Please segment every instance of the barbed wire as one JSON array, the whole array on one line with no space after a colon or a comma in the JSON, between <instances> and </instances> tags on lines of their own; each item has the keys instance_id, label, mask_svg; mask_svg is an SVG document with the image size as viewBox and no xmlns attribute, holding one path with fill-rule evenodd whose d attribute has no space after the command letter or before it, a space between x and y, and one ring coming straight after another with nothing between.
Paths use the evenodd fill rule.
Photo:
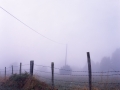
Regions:
<instances>
[{"instance_id":1,"label":"barbed wire","mask_svg":"<svg viewBox=\"0 0 120 90\"><path fill-rule=\"evenodd\" d=\"M33 64L36 66L47 67L51 68L51 66L47 66L41 65Z\"/></svg>"},{"instance_id":2,"label":"barbed wire","mask_svg":"<svg viewBox=\"0 0 120 90\"><path fill-rule=\"evenodd\" d=\"M78 82L68 81L56 79L53 79L56 81L67 82L71 83L69 82L76 83L89 83L87 82ZM39 75L37 75L38 77L43 78L49 80L51 80L51 78L47 78ZM95 83L97 82L92 82Z\"/></svg>"},{"instance_id":3,"label":"barbed wire","mask_svg":"<svg viewBox=\"0 0 120 90\"><path fill-rule=\"evenodd\" d=\"M64 75L62 76L66 75L67 77L67 75L72 76L89 76L87 75L78 75L66 74L54 73L56 75ZM107 71L105 72L91 72L94 73L102 73L100 74L105 73L113 72L112 73L114 72L116 73L120 72L120 71ZM106 75L91 75L94 76L109 76L120 75L120 74L110 74ZM50 72L42 71L34 69L36 71L42 72L45 73L52 73ZM35 66L39 66L52 68L50 66L36 65L35 63ZM58 68L54 68L56 69L68 71L69 71L71 70L62 69ZM1 69L0 68L0 72L4 72L5 72L5 69ZM74 72L89 72L87 71L71 71ZM31 69L22 69L22 71L29 70ZM25 65L21 65L24 66L29 65L31 64L23 64ZM9 70L8 71L6 70L6 72L9 72L11 71L12 73L12 70ZM6 69L10 68L13 68L11 67L7 67ZM14 71L20 71L18 70L13 70ZM15 67L19 67L17 66L12 66ZM1 70L2 70L3 71L1 71Z\"/></svg>"},{"instance_id":4,"label":"barbed wire","mask_svg":"<svg viewBox=\"0 0 120 90\"><path fill-rule=\"evenodd\" d=\"M64 69L58 68L55 67L54 69L62 70L66 71L77 72L87 72L88 74L88 71L76 71ZM107 73L112 72L110 73L115 72L116 73L120 72L120 71L105 71L101 72L91 72L94 73ZM38 65L36 63L35 66L38 66L47 67L51 68L51 66Z\"/></svg>"},{"instance_id":5,"label":"barbed wire","mask_svg":"<svg viewBox=\"0 0 120 90\"><path fill-rule=\"evenodd\" d=\"M6 67L6 69L11 69L12 68L12 64L10 67ZM25 64L21 65L21 67L22 66L26 66L31 64ZM20 67L20 66L20 65L16 66L13 65L13 69L15 67ZM4 69L0 69L1 70L5 70L5 67Z\"/></svg>"},{"instance_id":6,"label":"barbed wire","mask_svg":"<svg viewBox=\"0 0 120 90\"><path fill-rule=\"evenodd\" d=\"M64 69L58 68L55 67L54 69L62 70L66 71L75 72L84 72L88 73L88 71L76 71ZM94 73L102 73L100 74L105 73L110 73L108 72L115 73L119 73L120 71L104 71L102 72L91 72ZM47 66L34 64L35 66L39 66L51 68L51 66ZM24 64L20 66L26 66L31 64ZM6 69L11 68L12 68L12 67L11 65L10 67L6 67ZM13 69L15 67L21 67L19 66L13 66ZM0 69L0 71L2 70L6 70L4 69Z\"/></svg>"},{"instance_id":7,"label":"barbed wire","mask_svg":"<svg viewBox=\"0 0 120 90\"><path fill-rule=\"evenodd\" d=\"M24 65L20 65L23 66L27 66L31 64L22 64Z\"/></svg>"},{"instance_id":8,"label":"barbed wire","mask_svg":"<svg viewBox=\"0 0 120 90\"><path fill-rule=\"evenodd\" d=\"M75 75L69 74L65 74L53 73L56 75L68 76L66 75L71 76L84 76L88 77L88 75ZM94 76L109 76L120 75L120 74L113 74L109 75L91 75ZM36 71L42 72L45 73L52 73L50 72L49 72L37 70L33 69ZM39 72L37 72L37 73L38 73Z\"/></svg>"}]
</instances>

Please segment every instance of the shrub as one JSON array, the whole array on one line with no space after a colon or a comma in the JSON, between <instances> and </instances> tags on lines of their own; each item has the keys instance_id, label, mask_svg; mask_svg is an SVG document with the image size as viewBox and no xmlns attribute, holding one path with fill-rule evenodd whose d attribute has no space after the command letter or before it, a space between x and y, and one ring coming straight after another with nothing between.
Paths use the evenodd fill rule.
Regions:
<instances>
[{"instance_id":1,"label":"shrub","mask_svg":"<svg viewBox=\"0 0 120 90\"><path fill-rule=\"evenodd\" d=\"M39 80L34 77L30 76L27 72L24 73L20 75L21 74L15 74L11 75L7 81L3 83L2 84L1 86L3 87L0 87L0 90L53 90L51 87L44 82L39 81Z\"/></svg>"}]
</instances>

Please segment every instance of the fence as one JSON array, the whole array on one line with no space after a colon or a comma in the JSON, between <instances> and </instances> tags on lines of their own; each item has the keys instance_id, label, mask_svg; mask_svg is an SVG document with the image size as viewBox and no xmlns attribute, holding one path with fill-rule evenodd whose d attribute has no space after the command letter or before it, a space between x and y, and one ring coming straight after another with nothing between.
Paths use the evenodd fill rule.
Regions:
<instances>
[{"instance_id":1,"label":"fence","mask_svg":"<svg viewBox=\"0 0 120 90\"><path fill-rule=\"evenodd\" d=\"M76 88L85 87L90 89L88 90L92 90L92 88L101 88L100 90L102 90L102 87L103 88L109 88L108 90L114 90L113 88L117 88L115 90L120 90L120 71L114 71L98 72L92 72L91 68L90 55L91 54L87 53L88 63L88 71L72 71L71 70L72 74L60 74L59 71L62 70L67 71L71 71L69 70L63 69L54 67L54 63L52 61L51 66L46 66L35 64L34 65L34 61L30 61L30 64L24 64L20 63L20 66L13 66L3 69L0 70L0 75L4 76L5 80L7 76L11 76L10 75L18 72L20 75L23 71L23 70L28 72L31 76L34 76L39 79L45 82L50 85L52 85L53 88L56 87L63 90L65 89ZM25 66L29 67L29 69L23 69L24 65ZM41 68L44 70L42 70L36 69L35 67L40 68ZM50 70L45 70L42 68L48 68ZM15 70L16 67L20 68L17 70ZM104 90L106 90L107 89L103 89Z\"/></svg>"}]
</instances>

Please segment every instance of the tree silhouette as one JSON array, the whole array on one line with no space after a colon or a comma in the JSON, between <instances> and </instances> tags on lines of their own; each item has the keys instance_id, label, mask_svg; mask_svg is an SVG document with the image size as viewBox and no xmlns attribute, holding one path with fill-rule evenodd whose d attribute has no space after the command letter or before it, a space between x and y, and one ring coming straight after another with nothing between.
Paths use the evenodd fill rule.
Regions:
<instances>
[{"instance_id":1,"label":"tree silhouette","mask_svg":"<svg viewBox=\"0 0 120 90\"><path fill-rule=\"evenodd\" d=\"M110 70L111 66L111 61L109 57L103 57L100 63L100 68L99 66L100 70L101 71L106 71Z\"/></svg>"},{"instance_id":2,"label":"tree silhouette","mask_svg":"<svg viewBox=\"0 0 120 90\"><path fill-rule=\"evenodd\" d=\"M119 49L115 49L117 50L112 54L111 61L111 67L115 70L119 70L119 65L120 67L119 63L120 65L120 47Z\"/></svg>"}]
</instances>

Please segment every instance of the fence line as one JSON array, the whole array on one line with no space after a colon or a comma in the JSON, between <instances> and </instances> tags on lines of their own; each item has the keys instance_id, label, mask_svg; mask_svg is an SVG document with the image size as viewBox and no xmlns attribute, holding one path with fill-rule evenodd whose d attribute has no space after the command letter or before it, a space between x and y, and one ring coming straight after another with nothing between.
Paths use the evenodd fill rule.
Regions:
<instances>
[{"instance_id":1,"label":"fence line","mask_svg":"<svg viewBox=\"0 0 120 90\"><path fill-rule=\"evenodd\" d=\"M104 72L91 72L94 73L101 73L99 74L103 73L101 74L111 72L112 73L119 73L120 71L108 71ZM87 75L77 75L65 74L55 73L53 74L60 75L64 75L77 76L89 76ZM94 75L94 74L91 76L109 76L120 75L120 74L111 74L109 73L109 75ZM48 72L34 69L34 71L37 71L46 73L50 73L52 72ZM12 71L12 67L6 67L6 68L6 72L10 72L10 70L7 70L7 69L11 68L11 72ZM71 71L74 72L89 72L87 71ZM62 69L56 68L60 70L70 71L71 70ZM0 69L0 72L5 72L5 69ZM22 66L26 66L31 64L23 64L25 65L20 65ZM20 67L18 66L13 66L13 68L16 67ZM14 69L13 71L18 71L20 70L16 70ZM22 69L25 70L31 70L29 69ZM46 67L45 65L44 67ZM36 66L36 65L35 64L35 66ZM41 65L40 64L40 66L41 66ZM47 65L47 67L48 67L48 66ZM51 67L50 66L50 68L51 68Z\"/></svg>"},{"instance_id":2,"label":"fence line","mask_svg":"<svg viewBox=\"0 0 120 90\"><path fill-rule=\"evenodd\" d=\"M65 74L53 73L56 75L63 75L63 76L65 75L68 76L66 75L71 76L84 76L88 77L88 75L77 75ZM120 74L113 74L109 75L91 75L94 76L109 76L120 75ZM36 71L42 72L45 73L52 73L50 72L49 72L37 70L33 69Z\"/></svg>"},{"instance_id":3,"label":"fence line","mask_svg":"<svg viewBox=\"0 0 120 90\"><path fill-rule=\"evenodd\" d=\"M99 74L103 73L101 74L111 72L112 73L119 73L120 71L108 71L104 72L91 72L94 73L101 73ZM89 76L87 75L77 75L65 74L55 73L53 74L60 75L64 75L77 76ZM109 73L109 75L94 75L94 74L91 76L109 76L120 75L120 74L111 74ZM52 72L48 72L34 69L34 71L37 71L46 73L50 73ZM7 70L7 69L11 68L11 72L12 72L12 67L6 67L6 68L6 72L10 72L10 70ZM71 71L74 72L89 72L87 71ZM70 71L71 70L62 69L56 68L60 70ZM0 69L0 72L5 72L5 69ZM23 64L25 65L20 65L22 66L26 66L31 64ZM18 66L13 66L13 68L16 67L20 67ZM15 68L13 71L18 71L20 70L15 70ZM29 69L22 69L25 70L31 70ZM46 67L45 65L44 67ZM35 64L35 66L36 66L36 65ZM48 66L47 65L47 67L48 67ZM51 67L50 66L50 68L51 68Z\"/></svg>"},{"instance_id":4,"label":"fence line","mask_svg":"<svg viewBox=\"0 0 120 90\"><path fill-rule=\"evenodd\" d=\"M54 69L62 70L66 71L77 72L84 72L88 73L88 71L74 71L63 69L57 68L55 67ZM120 72L120 71L105 71L107 72L103 71L105 72L90 72L93 73L107 73L112 72L110 73L115 72ZM35 64L35 66L39 66L46 67L52 68L49 66L39 65Z\"/></svg>"},{"instance_id":5,"label":"fence line","mask_svg":"<svg viewBox=\"0 0 120 90\"><path fill-rule=\"evenodd\" d=\"M108 71L104 72L91 72L94 73L110 73L108 72L115 73L119 73L120 71ZM67 71L76 72L89 72L87 71L74 71L63 69L57 68L53 68L56 69ZM23 64L25 65L21 65L24 66L31 65L29 64ZM4 71L4 69L1 69L0 68L0 73L1 71L2 70L3 73ZM6 69L10 68L12 67L6 67ZM20 67L18 66L12 66L15 67ZM49 66L45 66L43 67L47 67ZM50 66L50 68L51 68L51 67ZM38 71L39 71L39 70L38 69ZM51 73L51 72L50 71L50 73ZM69 74L68 73L68 75L69 75Z\"/></svg>"},{"instance_id":6,"label":"fence line","mask_svg":"<svg viewBox=\"0 0 120 90\"><path fill-rule=\"evenodd\" d=\"M14 74L14 71L20 71L20 70L16 70L13 68L17 67L21 68L21 70L21 71L28 70L30 71L28 72L32 74L30 75L34 75L34 71L37 71L37 73L48 73L52 75L53 75L51 78L47 78L39 75L37 75L38 77L43 78L47 80L50 80L51 82L52 84L53 82L52 86L55 87L54 82L59 82L70 83L74 85L77 85L84 86L80 84L87 84L87 86L89 82L76 82L72 80L73 81L68 81L64 80L54 79L54 76L55 75L68 76L81 77L79 76L84 77L82 76L86 77L90 76L88 74L86 75L76 75L72 74L74 75L70 74L65 74L55 73L57 72L53 73L55 72L52 73L53 70L56 69L67 71L69 71L71 70L62 69L58 68L54 68L53 66L53 69L51 69L51 72L43 71L34 69L35 66L42 66L44 65L38 65L34 64L34 62L31 64L24 64L22 65L22 63L21 63L21 67L19 66L8 67L4 69L0 69L0 72L6 72L4 74L6 79L6 75L8 75L7 71L8 72L11 72L11 74ZM120 71L108 71L104 72L91 72L91 73L95 73L91 76L95 77L93 76L100 77L106 76L104 77L113 76L120 76L120 74L118 74ZM108 83L96 82L93 81L90 83L95 84L101 85L104 84L109 84L118 85L116 84L120 85L120 82L115 82L111 83L107 82ZM26 66L30 66L31 67L28 69L23 69L22 66ZM85 73L89 71L71 71L72 72L85 72ZM103 75L105 74L109 72L112 72L107 75ZM45 67L52 68L50 66L44 66ZM21 72L18 73L20 74L23 72L19 73ZM33 71L30 70L32 69ZM94 74L96 73L97 75ZM101 73L103 74L102 76ZM98 75L99 73L100 75ZM32 67L31 66L32 65Z\"/></svg>"}]
</instances>

